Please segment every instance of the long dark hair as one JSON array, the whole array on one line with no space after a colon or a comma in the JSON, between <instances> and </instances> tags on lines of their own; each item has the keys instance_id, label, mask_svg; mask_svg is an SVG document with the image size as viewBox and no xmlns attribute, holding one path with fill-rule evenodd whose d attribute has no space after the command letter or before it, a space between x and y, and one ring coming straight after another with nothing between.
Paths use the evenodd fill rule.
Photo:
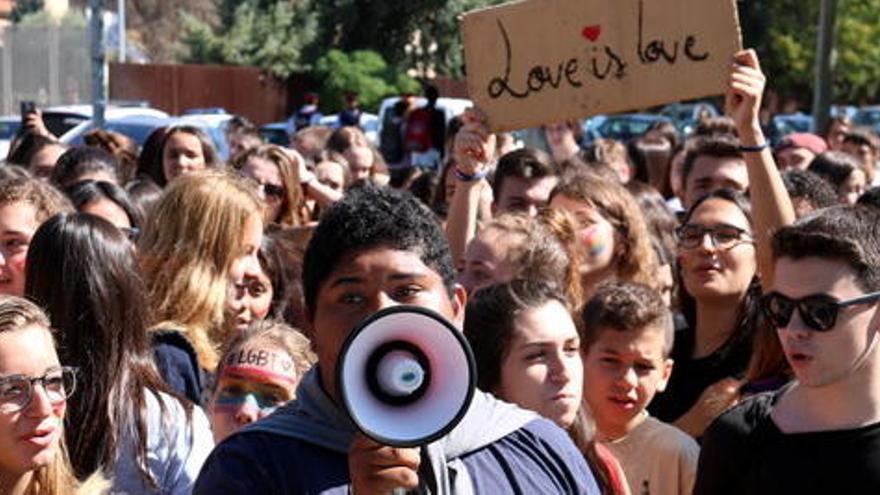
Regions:
<instances>
[{"instance_id":1,"label":"long dark hair","mask_svg":"<svg viewBox=\"0 0 880 495\"><path fill-rule=\"evenodd\" d=\"M568 301L560 288L549 282L517 279L510 282L490 286L476 291L466 308L464 332L474 352L477 365L478 387L491 393L501 385L501 368L510 350L514 335L515 320L525 310L539 307L554 300L566 307ZM585 411L583 401L574 423L568 427L569 436L584 456L595 476L603 495L614 493L609 470L596 451L593 420Z\"/></svg>"},{"instance_id":2,"label":"long dark hair","mask_svg":"<svg viewBox=\"0 0 880 495\"><path fill-rule=\"evenodd\" d=\"M147 140L162 139L158 143L150 142L150 161L139 159L137 173L151 179L159 186L164 188L168 184L168 179L165 175L163 164L165 146L172 136L179 133L190 134L198 139L201 145L206 168L212 168L220 165L220 160L208 135L197 126L189 125L179 125L175 126L157 129Z\"/></svg>"},{"instance_id":3,"label":"long dark hair","mask_svg":"<svg viewBox=\"0 0 880 495\"><path fill-rule=\"evenodd\" d=\"M82 213L56 215L41 225L32 239L27 257L26 295L46 309L55 328L61 363L79 367L81 382L70 401L66 422L66 439L75 473L81 480L97 470L111 471L123 438L132 434L136 445L135 462L147 485L156 488L157 482L147 468L147 394L155 395L164 416L165 411L159 392L174 395L160 377L154 364L147 332L149 306L144 283L138 273L132 245L122 232L102 218ZM182 401L189 422L192 406Z\"/></svg>"},{"instance_id":4,"label":"long dark hair","mask_svg":"<svg viewBox=\"0 0 880 495\"><path fill-rule=\"evenodd\" d=\"M107 200L115 204L125 212L132 227L138 229L142 228L144 215L141 209L131 201L129 195L125 190L113 183L101 181L86 180L73 184L65 189L65 193L78 211L91 203L102 200Z\"/></svg>"}]
</instances>

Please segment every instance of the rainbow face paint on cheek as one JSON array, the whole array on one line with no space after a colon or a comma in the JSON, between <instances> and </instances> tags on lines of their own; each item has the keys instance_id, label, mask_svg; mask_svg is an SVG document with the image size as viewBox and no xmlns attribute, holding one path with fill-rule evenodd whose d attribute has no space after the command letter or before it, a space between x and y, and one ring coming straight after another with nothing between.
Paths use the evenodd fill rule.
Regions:
<instances>
[{"instance_id":1,"label":"rainbow face paint on cheek","mask_svg":"<svg viewBox=\"0 0 880 495\"><path fill-rule=\"evenodd\" d=\"M607 236L603 235L599 225L593 225L583 230L581 236L581 242L587 253L590 257L598 257L605 253L610 247Z\"/></svg>"}]
</instances>

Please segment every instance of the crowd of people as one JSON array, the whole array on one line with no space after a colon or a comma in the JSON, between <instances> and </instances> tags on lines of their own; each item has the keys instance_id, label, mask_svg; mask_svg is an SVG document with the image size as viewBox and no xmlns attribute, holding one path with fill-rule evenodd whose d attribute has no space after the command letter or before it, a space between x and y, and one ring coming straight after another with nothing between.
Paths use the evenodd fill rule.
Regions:
<instances>
[{"instance_id":1,"label":"crowd of people","mask_svg":"<svg viewBox=\"0 0 880 495\"><path fill-rule=\"evenodd\" d=\"M726 117L706 119L685 140L671 124L659 124L627 144L601 138L583 148L578 122L547 123L541 130L546 149L521 145L511 134L494 134L478 108L437 126L434 91L424 112L401 99L391 135L375 146L357 125L320 126L315 97L310 96L287 146L264 144L252 123L235 117L226 130L233 156L224 163L199 127L159 127L140 148L122 134L93 130L83 146L63 146L42 124L39 111L24 116L25 124L0 169L0 494L170 493L387 493L399 489L430 493L583 493L596 495L866 493L880 489L880 270L880 189L873 188L878 155L877 136L842 119L832 120L825 135L793 134L771 149L758 120L766 81L753 50L733 56L725 96ZM478 389L460 423L438 441L411 448L387 446L360 432L344 407L335 372L341 349L352 329L379 310L402 304L430 308L461 329L475 356ZM443 132L421 132L422 145L412 146L418 122ZM349 114L360 112L356 95L349 94Z\"/></svg>"}]
</instances>

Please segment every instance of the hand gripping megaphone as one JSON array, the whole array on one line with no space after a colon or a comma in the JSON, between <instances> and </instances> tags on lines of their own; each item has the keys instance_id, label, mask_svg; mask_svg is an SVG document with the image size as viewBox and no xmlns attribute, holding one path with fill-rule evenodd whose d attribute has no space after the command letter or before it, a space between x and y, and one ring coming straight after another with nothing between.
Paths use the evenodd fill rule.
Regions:
<instances>
[{"instance_id":1,"label":"hand gripping megaphone","mask_svg":"<svg viewBox=\"0 0 880 495\"><path fill-rule=\"evenodd\" d=\"M435 312L417 306L397 306L381 310L367 318L352 331L343 346L336 367L337 387L344 405L355 424L365 435L382 444L397 447L412 447L429 443L445 435L457 425L470 405L476 385L476 370L473 354L461 331Z\"/></svg>"}]
</instances>

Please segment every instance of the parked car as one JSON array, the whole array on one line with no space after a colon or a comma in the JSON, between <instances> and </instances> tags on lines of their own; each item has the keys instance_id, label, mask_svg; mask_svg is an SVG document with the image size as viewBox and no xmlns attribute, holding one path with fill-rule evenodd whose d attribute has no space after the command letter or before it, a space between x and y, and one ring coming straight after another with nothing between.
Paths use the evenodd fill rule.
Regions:
<instances>
[{"instance_id":1,"label":"parked car","mask_svg":"<svg viewBox=\"0 0 880 495\"><path fill-rule=\"evenodd\" d=\"M274 122L276 123L265 124L259 128L259 132L264 141L268 143L283 146L289 146L288 122Z\"/></svg>"},{"instance_id":2,"label":"parked car","mask_svg":"<svg viewBox=\"0 0 880 495\"><path fill-rule=\"evenodd\" d=\"M706 102L698 102L694 103L674 103L666 106L661 109L659 114L670 119L682 135L689 136L695 131L698 124L702 119L718 117L720 115L717 109L713 104Z\"/></svg>"},{"instance_id":3,"label":"parked car","mask_svg":"<svg viewBox=\"0 0 880 495\"><path fill-rule=\"evenodd\" d=\"M875 106L869 106L860 108L853 118L853 123L857 126L865 126L873 128L875 132L880 133L880 105Z\"/></svg>"},{"instance_id":4,"label":"parked car","mask_svg":"<svg viewBox=\"0 0 880 495\"><path fill-rule=\"evenodd\" d=\"M79 104L77 105L65 105L48 107L42 110L43 120L48 130L56 136L60 137L81 123L91 120L93 113L92 105ZM112 103L105 108L105 119L113 119L126 116L143 115L158 117L169 117L166 112L139 104L127 105L117 105Z\"/></svg>"},{"instance_id":5,"label":"parked car","mask_svg":"<svg viewBox=\"0 0 880 495\"><path fill-rule=\"evenodd\" d=\"M379 116L375 114L363 112L359 122L359 126L364 132L368 140L374 145L378 145ZM318 123L335 129L339 127L339 120L337 114L323 115Z\"/></svg>"},{"instance_id":6,"label":"parked car","mask_svg":"<svg viewBox=\"0 0 880 495\"><path fill-rule=\"evenodd\" d=\"M439 97L436 104L437 108L443 111L447 122L456 116L461 114L468 108L473 107L473 103L470 99L457 98ZM399 95L383 99L378 112L378 119L376 131L377 136L381 136L382 128L390 111L391 111L400 99ZM426 105L427 101L425 97L414 97L414 108L419 108Z\"/></svg>"},{"instance_id":7,"label":"parked car","mask_svg":"<svg viewBox=\"0 0 880 495\"><path fill-rule=\"evenodd\" d=\"M220 107L207 107L205 108L196 108L186 109L181 112L181 115L185 116L190 115L220 115L229 113L224 108Z\"/></svg>"},{"instance_id":8,"label":"parked car","mask_svg":"<svg viewBox=\"0 0 880 495\"><path fill-rule=\"evenodd\" d=\"M133 139L141 146L152 131L158 127L180 125L193 125L204 131L210 139L221 160L226 161L229 157L229 148L225 133L226 123L233 117L228 114L209 114L187 115L179 117L158 116L151 113L141 115L125 115L118 117L107 117L105 124L105 129L123 134ZM60 139L63 143L74 144L82 144L84 135L95 127L91 120L86 120L62 135Z\"/></svg>"},{"instance_id":9,"label":"parked car","mask_svg":"<svg viewBox=\"0 0 880 495\"><path fill-rule=\"evenodd\" d=\"M194 125L201 128L210 137L221 160L225 161L230 158L229 144L226 138L226 126L233 116L230 114L195 114L193 115L186 115L179 117L175 120L175 124L184 125Z\"/></svg>"},{"instance_id":10,"label":"parked car","mask_svg":"<svg viewBox=\"0 0 880 495\"><path fill-rule=\"evenodd\" d=\"M0 161L4 160L8 153L9 147L19 129L21 124L21 120L20 116L16 115L14 116L6 116L0 117Z\"/></svg>"},{"instance_id":11,"label":"parked car","mask_svg":"<svg viewBox=\"0 0 880 495\"><path fill-rule=\"evenodd\" d=\"M673 122L670 118L661 115L640 113L632 113L630 114L622 114L607 116L603 122L596 129L600 137L626 142L633 138L641 136L651 128L656 122Z\"/></svg>"},{"instance_id":12,"label":"parked car","mask_svg":"<svg viewBox=\"0 0 880 495\"><path fill-rule=\"evenodd\" d=\"M777 114L772 117L768 126L767 136L774 147L777 144L787 135L792 133L813 132L814 126L814 121L812 116L800 112L787 114Z\"/></svg>"},{"instance_id":13,"label":"parked car","mask_svg":"<svg viewBox=\"0 0 880 495\"><path fill-rule=\"evenodd\" d=\"M158 117L150 115L130 115L126 116L106 119L104 129L110 131L117 132L134 140L139 146L143 145L146 139L157 127L173 125L174 119L169 117ZM59 138L61 142L74 145L81 145L85 134L96 128L91 120L87 120L73 128Z\"/></svg>"},{"instance_id":14,"label":"parked car","mask_svg":"<svg viewBox=\"0 0 880 495\"><path fill-rule=\"evenodd\" d=\"M832 105L829 110L830 117L843 117L853 119L859 111L858 107L851 105Z\"/></svg>"},{"instance_id":15,"label":"parked car","mask_svg":"<svg viewBox=\"0 0 880 495\"><path fill-rule=\"evenodd\" d=\"M597 115L583 120L581 124L582 131L581 146L587 147L596 139L602 137L599 131L599 127L609 118L605 115Z\"/></svg>"}]
</instances>

